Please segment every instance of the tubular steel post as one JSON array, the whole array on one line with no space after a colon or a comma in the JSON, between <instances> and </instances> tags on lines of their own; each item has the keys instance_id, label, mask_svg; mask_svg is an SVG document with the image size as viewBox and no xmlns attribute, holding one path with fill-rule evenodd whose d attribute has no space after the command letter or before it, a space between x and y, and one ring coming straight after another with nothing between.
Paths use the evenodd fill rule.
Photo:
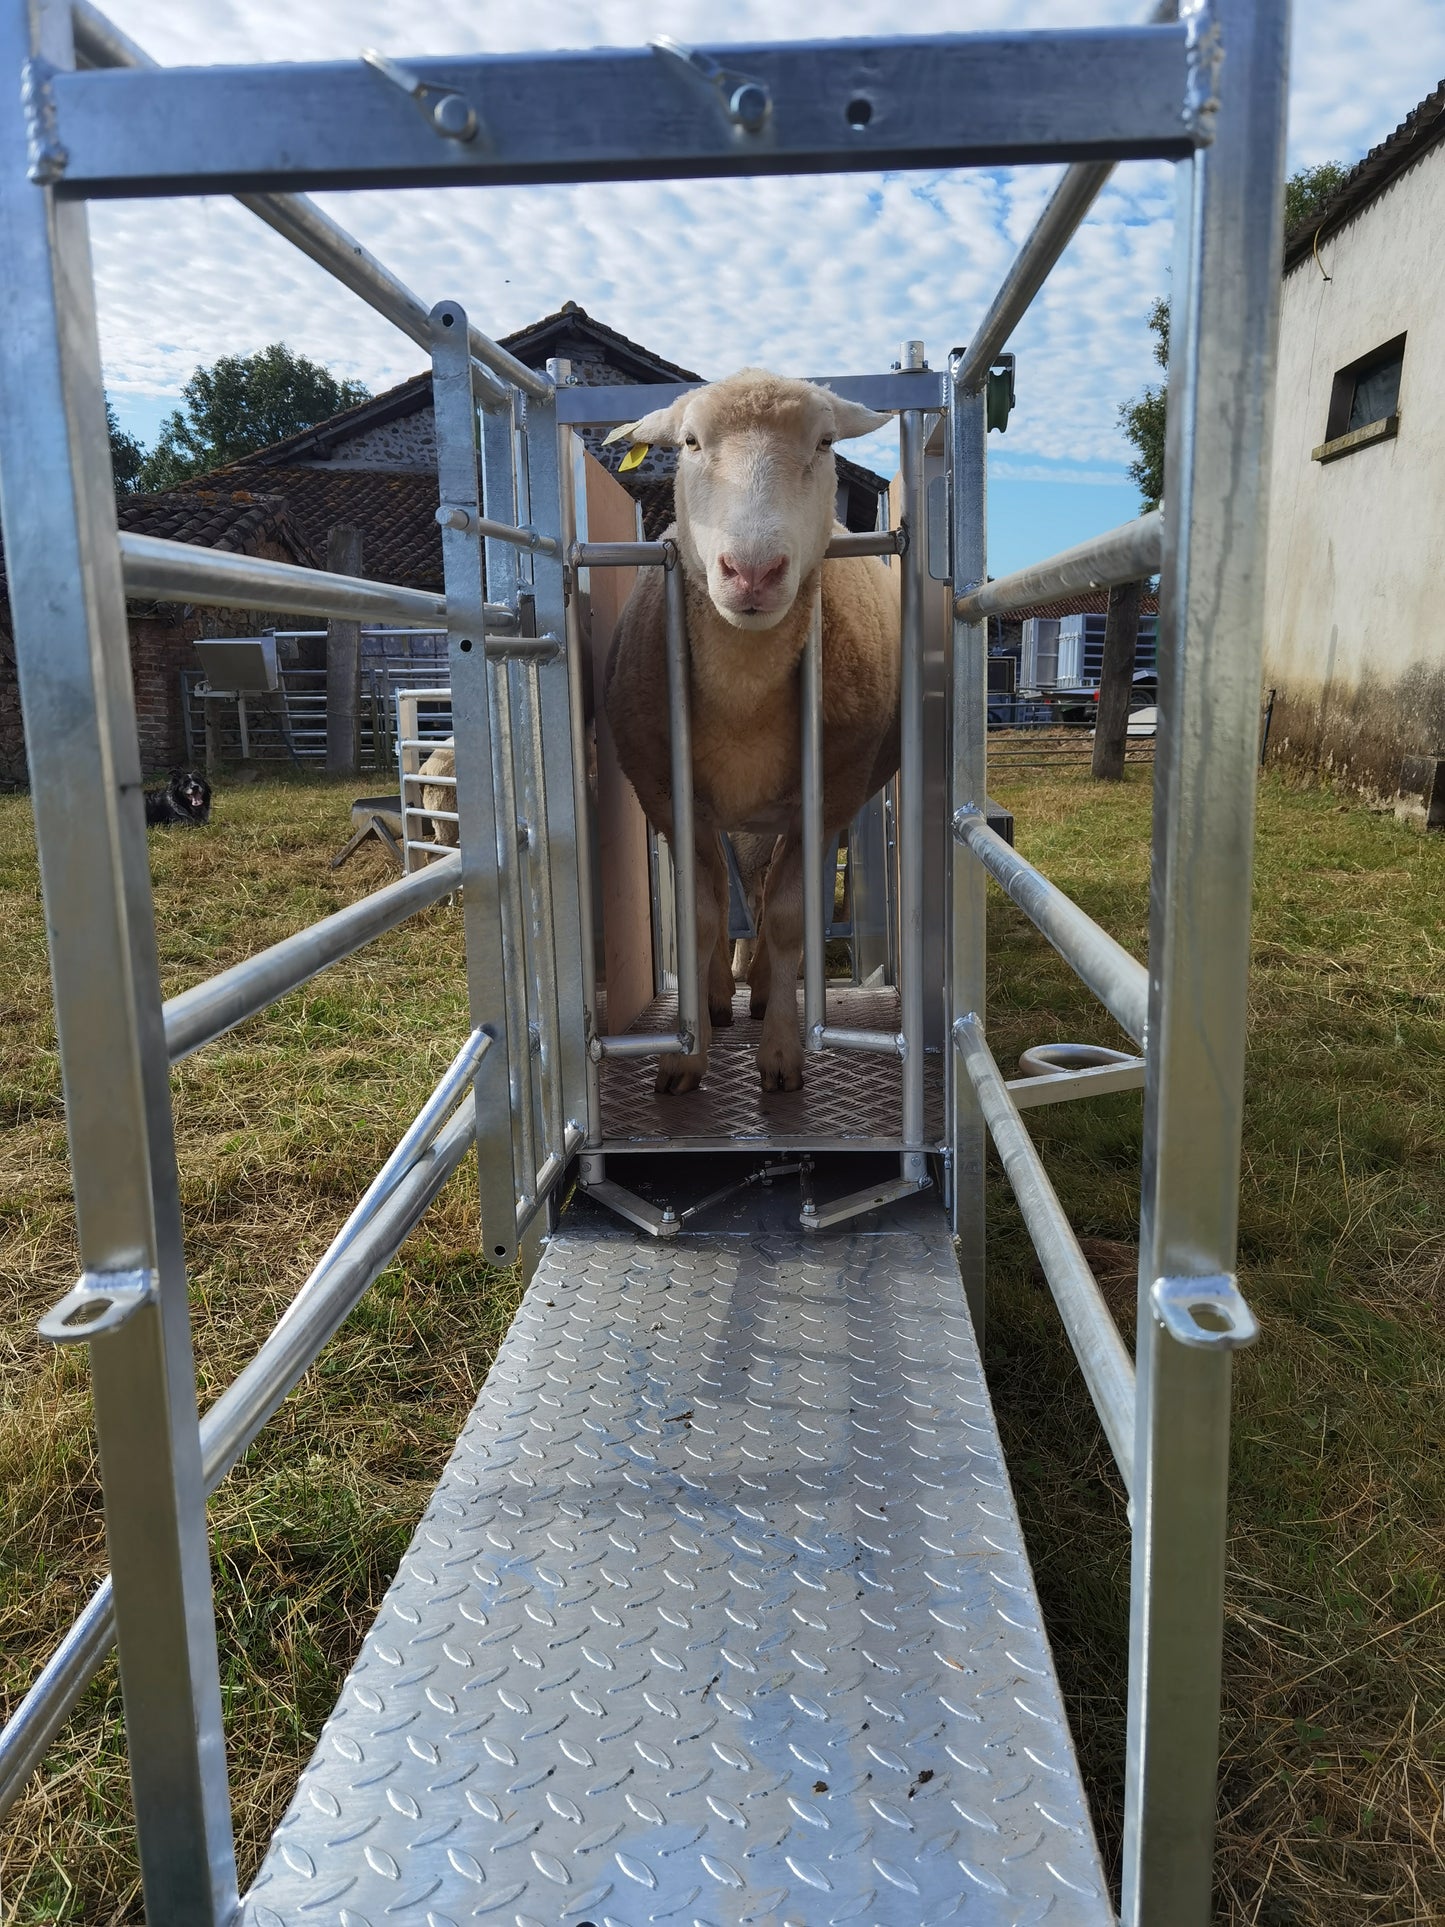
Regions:
<instances>
[{"instance_id":1,"label":"tubular steel post","mask_svg":"<svg viewBox=\"0 0 1445 1927\"><path fill-rule=\"evenodd\" d=\"M578 446L573 429L558 427L558 488L562 529L572 574L566 608L568 729L573 773L572 814L578 906L578 974L585 1049L583 1062L584 1126L584 1171L601 1178L600 1070L590 1048L598 1034L595 935L596 884L591 821L585 680L591 670L583 649L575 543L577 522L575 466ZM550 366L559 386L570 371L569 363L558 360Z\"/></svg>"},{"instance_id":2,"label":"tubular steel post","mask_svg":"<svg viewBox=\"0 0 1445 1927\"><path fill-rule=\"evenodd\" d=\"M923 826L924 748L923 737L923 664L927 550L923 521L924 415L912 409L900 413L901 524L909 531L909 549L900 558L900 752L899 795L900 954L899 969L901 1032L906 1044L902 1068L902 1178L920 1183L928 1176L924 1151ZM903 361L909 363L909 347L905 345Z\"/></svg>"},{"instance_id":3,"label":"tubular steel post","mask_svg":"<svg viewBox=\"0 0 1445 1927\"><path fill-rule=\"evenodd\" d=\"M1278 307L1289 7L1286 0L1221 0L1185 7L1194 61L1192 97L1215 137L1180 169L1166 465L1167 539L1160 624L1161 733L1156 762L1151 901L1149 1035L1139 1285L1135 1494L1123 1892L1125 1927L1201 1927L1210 1917L1223 1609L1232 1332L1182 1343L1156 1314L1158 1282L1181 1278L1221 1287L1235 1268L1267 508L1269 438Z\"/></svg>"},{"instance_id":4,"label":"tubular steel post","mask_svg":"<svg viewBox=\"0 0 1445 1927\"><path fill-rule=\"evenodd\" d=\"M547 867L547 888L551 957L552 1036L563 1121L585 1137L587 1114L587 1038L581 980L583 937L577 807L586 822L586 763L574 763L570 695L572 642L568 629L567 573L563 559L572 535L570 518L564 519L560 436L556 419L555 392L559 364L547 364L552 392L546 400L532 398L525 404L528 433L526 442L532 522L554 545L550 552L537 551L532 566L537 628L566 640L565 652L536 670L534 750L539 776L538 832ZM559 1134L550 1149L566 1163L564 1141Z\"/></svg>"},{"instance_id":5,"label":"tubular steel post","mask_svg":"<svg viewBox=\"0 0 1445 1927\"><path fill-rule=\"evenodd\" d=\"M948 417L953 592L956 597L986 580L986 401L984 391L965 391L956 365L950 385ZM949 1072L952 1223L970 1311L981 1339L985 1312L985 1227L984 1182L986 1131L976 1092L949 1052ZM985 812L987 786L987 619L970 622L955 614L952 621L951 706L953 813ZM981 1024L985 1019L986 893L982 869L955 839L950 860L950 1031L971 1014Z\"/></svg>"},{"instance_id":6,"label":"tubular steel post","mask_svg":"<svg viewBox=\"0 0 1445 1927\"><path fill-rule=\"evenodd\" d=\"M117 1620L130 1771L146 1914L155 1927L224 1927L237 1901L182 1228L131 675L85 208L26 178L31 161L19 79L30 60L62 70L73 61L68 4L35 0L0 9L0 257L0 499L48 937L82 1273L99 1288L120 1273L147 1287L123 1324L91 1343L91 1374Z\"/></svg>"},{"instance_id":7,"label":"tubular steel post","mask_svg":"<svg viewBox=\"0 0 1445 1927\"><path fill-rule=\"evenodd\" d=\"M821 600L821 569L819 583L814 595L800 671L800 727L801 739L804 1015L804 1044L807 1051L823 1050L826 1012L824 833L823 806L823 754Z\"/></svg>"},{"instance_id":8,"label":"tubular steel post","mask_svg":"<svg viewBox=\"0 0 1445 1927\"><path fill-rule=\"evenodd\" d=\"M678 1031L686 1055L695 1050L699 1039L703 998L700 985L697 930L696 851L693 798L693 768L690 717L689 666L685 586L680 555L671 544L665 574L668 692L671 730L672 854L675 875L678 973Z\"/></svg>"},{"instance_id":9,"label":"tubular steel post","mask_svg":"<svg viewBox=\"0 0 1445 1927\"><path fill-rule=\"evenodd\" d=\"M508 667L494 664L488 678L492 724L492 777L497 828L504 973L498 986L508 1011L510 1107L514 1171L519 1198L532 1199L538 1163L531 1023L535 991L531 967L534 960L524 910L523 870L531 871L531 852L522 845L517 812L517 750L513 733L514 688ZM518 420L516 405L484 415L481 421L481 473L485 516L477 526L484 533L489 522L515 526L518 521ZM488 596L520 609L525 559L511 543L487 535L483 547Z\"/></svg>"},{"instance_id":10,"label":"tubular steel post","mask_svg":"<svg viewBox=\"0 0 1445 1927\"><path fill-rule=\"evenodd\" d=\"M515 1260L517 1183L508 1073L516 1051L525 1049L525 1039L513 1039L507 999L499 994L505 981L497 823L493 779L493 744L489 700L481 542L475 530L443 528L441 535L448 618L458 814L471 1023L503 1047L492 1053L475 1081L476 1143L483 1240L488 1259L501 1266ZM476 451L476 406L465 314L457 303L441 303L432 313L433 392L440 499L480 512Z\"/></svg>"}]
</instances>

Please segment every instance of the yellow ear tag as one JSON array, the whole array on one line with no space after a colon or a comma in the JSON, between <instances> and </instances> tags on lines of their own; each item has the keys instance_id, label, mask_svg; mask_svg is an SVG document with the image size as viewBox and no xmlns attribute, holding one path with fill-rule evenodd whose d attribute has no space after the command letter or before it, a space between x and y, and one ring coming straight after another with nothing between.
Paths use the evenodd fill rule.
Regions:
<instances>
[{"instance_id":1,"label":"yellow ear tag","mask_svg":"<svg viewBox=\"0 0 1445 1927\"><path fill-rule=\"evenodd\" d=\"M639 443L631 446L619 465L618 473L626 473L640 466L650 452L650 444Z\"/></svg>"}]
</instances>

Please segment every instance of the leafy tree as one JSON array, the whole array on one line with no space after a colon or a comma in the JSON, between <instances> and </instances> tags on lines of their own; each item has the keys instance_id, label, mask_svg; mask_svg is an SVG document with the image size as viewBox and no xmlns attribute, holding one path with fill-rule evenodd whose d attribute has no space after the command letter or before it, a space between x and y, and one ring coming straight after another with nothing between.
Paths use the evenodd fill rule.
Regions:
<instances>
[{"instance_id":1,"label":"leafy tree","mask_svg":"<svg viewBox=\"0 0 1445 1927\"><path fill-rule=\"evenodd\" d=\"M1336 163L1329 162L1298 170L1290 177L1285 186L1285 230L1287 234L1319 213L1344 182L1350 170Z\"/></svg>"},{"instance_id":2,"label":"leafy tree","mask_svg":"<svg viewBox=\"0 0 1445 1927\"><path fill-rule=\"evenodd\" d=\"M1145 512L1158 507L1163 494L1167 381L1156 387L1147 387L1135 400L1120 405L1119 416L1124 435L1137 452L1128 472L1141 491ZM1160 297L1153 303L1147 324L1156 337L1153 351L1156 364L1168 371L1170 309L1167 301Z\"/></svg>"},{"instance_id":3,"label":"leafy tree","mask_svg":"<svg viewBox=\"0 0 1445 1927\"><path fill-rule=\"evenodd\" d=\"M105 403L114 481L117 493L131 493L137 489L139 476L146 458L146 451L140 441L121 429L113 407L108 398Z\"/></svg>"},{"instance_id":4,"label":"leafy tree","mask_svg":"<svg viewBox=\"0 0 1445 1927\"><path fill-rule=\"evenodd\" d=\"M197 368L183 390L185 409L169 414L154 450L146 457L139 480L145 489L162 489L231 462L311 426L364 399L370 392L360 383L338 380L329 370L290 350L282 343L274 343L250 356L226 355L209 368Z\"/></svg>"},{"instance_id":5,"label":"leafy tree","mask_svg":"<svg viewBox=\"0 0 1445 1927\"><path fill-rule=\"evenodd\" d=\"M1143 511L1158 507L1163 495L1167 381L1156 387L1147 387L1132 401L1120 405L1118 413L1123 434L1137 451L1128 471L1143 495ZM1287 232L1317 215L1345 180L1350 170L1333 162L1297 170L1285 184L1285 228ZM1167 371L1169 346L1169 306L1159 298L1150 311L1147 324L1156 337L1153 357Z\"/></svg>"}]
</instances>

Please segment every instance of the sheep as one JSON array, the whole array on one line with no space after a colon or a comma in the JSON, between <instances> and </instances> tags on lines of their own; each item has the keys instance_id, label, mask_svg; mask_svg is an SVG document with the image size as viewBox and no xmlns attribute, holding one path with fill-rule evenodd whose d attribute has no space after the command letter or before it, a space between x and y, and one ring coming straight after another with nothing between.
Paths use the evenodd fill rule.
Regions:
<instances>
[{"instance_id":1,"label":"sheep","mask_svg":"<svg viewBox=\"0 0 1445 1927\"><path fill-rule=\"evenodd\" d=\"M667 532L681 553L688 629L698 883L699 1031L692 1053L662 1056L655 1084L658 1095L695 1090L706 1073L711 1027L731 1022L733 982L726 937L727 872L718 832L747 832L763 841L762 934L748 971L752 1013L764 1019L756 1062L763 1091L801 1089L804 1067L795 996L803 932L798 670L821 577L824 834L831 838L892 775L898 764L899 617L897 575L876 558L822 559L836 525L834 441L880 428L889 418L807 383L748 368L613 432L635 445L677 445L676 521ZM644 570L621 613L606 667L604 699L620 761L653 827L672 835L665 639L665 589L661 570Z\"/></svg>"},{"instance_id":2,"label":"sheep","mask_svg":"<svg viewBox=\"0 0 1445 1927\"><path fill-rule=\"evenodd\" d=\"M419 774L422 778L429 776L455 778L455 761L454 738L450 736L421 763ZM452 783L422 784L421 808L431 811L456 812L455 789ZM459 845L458 824L443 817L432 816L429 841L452 847Z\"/></svg>"}]
</instances>

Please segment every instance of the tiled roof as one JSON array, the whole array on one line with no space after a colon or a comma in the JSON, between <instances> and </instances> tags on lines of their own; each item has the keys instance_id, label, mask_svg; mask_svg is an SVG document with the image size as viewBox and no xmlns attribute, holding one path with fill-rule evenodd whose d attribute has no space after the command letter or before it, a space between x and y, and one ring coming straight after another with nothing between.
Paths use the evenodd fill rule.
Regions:
<instances>
[{"instance_id":1,"label":"tiled roof","mask_svg":"<svg viewBox=\"0 0 1445 1927\"><path fill-rule=\"evenodd\" d=\"M324 557L324 538L320 558L297 524L287 495L271 490L264 493L239 487L190 487L154 493L123 495L117 500L117 518L121 531L194 544L235 553L249 552L262 540L270 540L285 549L295 561L313 567ZM5 581L4 551L0 543L0 585Z\"/></svg>"},{"instance_id":2,"label":"tiled roof","mask_svg":"<svg viewBox=\"0 0 1445 1927\"><path fill-rule=\"evenodd\" d=\"M262 472L266 488L284 498L294 524L315 555L317 566L325 567L328 530L341 523L355 526L362 531L362 576L402 586L440 590L442 583L440 532L435 521L439 495L435 475L396 469L319 466L267 466Z\"/></svg>"},{"instance_id":3,"label":"tiled roof","mask_svg":"<svg viewBox=\"0 0 1445 1927\"><path fill-rule=\"evenodd\" d=\"M1284 267L1286 273L1312 255L1316 242L1338 231L1368 206L1392 182L1445 138L1445 80L1419 103L1384 141L1372 149L1350 172L1323 208L1295 227L1285 236Z\"/></svg>"}]
</instances>

